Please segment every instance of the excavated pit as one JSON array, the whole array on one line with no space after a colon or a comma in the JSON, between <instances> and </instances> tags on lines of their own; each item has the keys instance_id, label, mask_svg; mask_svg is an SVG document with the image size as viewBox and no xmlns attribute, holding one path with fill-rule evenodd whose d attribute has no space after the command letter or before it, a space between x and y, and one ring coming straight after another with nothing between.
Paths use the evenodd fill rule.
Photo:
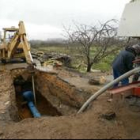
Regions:
<instances>
[{"instance_id":1,"label":"excavated pit","mask_svg":"<svg viewBox=\"0 0 140 140\"><path fill-rule=\"evenodd\" d=\"M75 114L85 101L89 98L90 94L88 92L82 91L80 89L68 82L61 76L56 72L47 72L36 70L34 73L35 94L36 96L36 105L35 105L38 110L43 117L54 116L63 116ZM0 116L2 114L5 118L9 118L6 120L19 121L28 118L33 118L33 116L27 105L27 103L23 98L17 91L17 85L15 84L15 80L16 80L20 77L21 77L28 83L30 82L32 89L32 75L28 70L24 68L19 68L21 69L13 69L9 71L3 73L4 76L8 82L9 83L5 83L6 85L6 90L5 94L7 98L4 104L5 104L5 110L4 112L0 112ZM1 82L3 82L2 78L1 80L0 78Z\"/></svg>"},{"instance_id":2,"label":"excavated pit","mask_svg":"<svg viewBox=\"0 0 140 140\"><path fill-rule=\"evenodd\" d=\"M42 116L46 117L51 116L59 116L63 115L61 113L57 111L57 109L52 106L47 100L47 99L43 97L41 93L39 91L35 90L36 99L36 103L34 103L35 106L41 115ZM18 115L19 119L20 120L28 118L32 118L34 117L31 111L28 106L27 101L26 102L22 95L17 92L15 92L16 96L16 103L18 111ZM29 81L30 84L32 89L32 85L31 80L30 78L28 82L28 80L24 83L26 84L27 82L27 85ZM17 86L15 83L15 90ZM15 78L18 79L18 78L19 77ZM24 91L24 88L23 89Z\"/></svg>"}]
</instances>

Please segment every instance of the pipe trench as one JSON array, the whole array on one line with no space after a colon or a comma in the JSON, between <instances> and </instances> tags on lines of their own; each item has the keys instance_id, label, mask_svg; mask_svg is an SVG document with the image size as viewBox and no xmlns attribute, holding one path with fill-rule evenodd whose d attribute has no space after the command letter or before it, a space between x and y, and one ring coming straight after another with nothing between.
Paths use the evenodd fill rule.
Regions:
<instances>
[{"instance_id":1,"label":"pipe trench","mask_svg":"<svg viewBox=\"0 0 140 140\"><path fill-rule=\"evenodd\" d=\"M15 89L15 101L17 110L17 115L19 119L20 120L33 117L36 118L44 116L65 116L69 115L76 114L78 110L86 100L90 97L91 93L82 90L66 80L65 81L65 77L59 76L59 73L51 73L43 71L37 70L35 70L34 74L30 73L29 72L28 70L23 68L24 69L14 69L10 71L11 75ZM18 91L19 89L18 85L21 81L22 84L22 79L28 86L28 82L31 90L33 94L32 95L22 92L22 94ZM26 90L25 86L22 87L24 91ZM18 80L16 85L14 81ZM32 99L29 98L32 96Z\"/></svg>"}]
</instances>

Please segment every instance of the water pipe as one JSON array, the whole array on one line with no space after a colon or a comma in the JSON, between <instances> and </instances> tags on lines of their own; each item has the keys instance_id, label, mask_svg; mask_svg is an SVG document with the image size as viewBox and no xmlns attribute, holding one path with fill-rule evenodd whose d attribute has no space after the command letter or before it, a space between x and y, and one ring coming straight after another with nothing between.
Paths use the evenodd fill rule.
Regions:
<instances>
[{"instance_id":1,"label":"water pipe","mask_svg":"<svg viewBox=\"0 0 140 140\"><path fill-rule=\"evenodd\" d=\"M31 111L33 116L35 117L33 118L37 118L41 117L41 115L35 106L33 102L34 100L34 96L32 91L25 91L24 93L23 91L23 96L26 101L28 102L28 106L30 110Z\"/></svg>"},{"instance_id":2,"label":"water pipe","mask_svg":"<svg viewBox=\"0 0 140 140\"><path fill-rule=\"evenodd\" d=\"M41 117L41 114L40 114L32 101L28 102L28 108L29 106L31 113L32 111L32 115L35 117L33 118L37 118Z\"/></svg>"},{"instance_id":3,"label":"water pipe","mask_svg":"<svg viewBox=\"0 0 140 140\"><path fill-rule=\"evenodd\" d=\"M83 105L78 112L78 114L83 112L91 102L97 98L99 96L104 93L104 92L115 84L119 82L125 78L129 77L130 76L139 72L140 72L140 67L138 67L134 69L130 71L129 71L116 79L106 85L98 91L87 100Z\"/></svg>"}]
</instances>

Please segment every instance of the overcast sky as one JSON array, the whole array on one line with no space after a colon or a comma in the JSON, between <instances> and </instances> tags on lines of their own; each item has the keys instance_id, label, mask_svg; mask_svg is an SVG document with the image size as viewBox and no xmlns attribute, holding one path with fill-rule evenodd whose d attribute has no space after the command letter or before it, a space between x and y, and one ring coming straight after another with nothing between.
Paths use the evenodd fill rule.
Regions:
<instances>
[{"instance_id":1,"label":"overcast sky","mask_svg":"<svg viewBox=\"0 0 140 140\"><path fill-rule=\"evenodd\" d=\"M0 31L1 31L3 27L8 27L15 26L17 27L20 20L23 20L25 25L28 39L40 39L45 40L49 38L60 38L63 31L63 25L67 26L72 25L73 21L81 24L85 24L90 25L94 24L98 21L102 22L114 18L119 20L120 18L126 3L127 3L131 0L0 0Z\"/></svg>"}]
</instances>

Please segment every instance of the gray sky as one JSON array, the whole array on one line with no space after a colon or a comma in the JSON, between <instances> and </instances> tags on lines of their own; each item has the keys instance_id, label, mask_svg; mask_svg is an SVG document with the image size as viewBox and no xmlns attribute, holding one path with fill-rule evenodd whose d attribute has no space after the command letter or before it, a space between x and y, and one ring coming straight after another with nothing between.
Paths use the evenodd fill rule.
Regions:
<instances>
[{"instance_id":1,"label":"gray sky","mask_svg":"<svg viewBox=\"0 0 140 140\"><path fill-rule=\"evenodd\" d=\"M126 3L127 3L131 0L0 0L0 31L1 31L3 27L8 27L15 26L17 27L20 20L23 20L25 25L27 34L29 39L40 39L44 40L50 38L58 38L62 37L61 35L63 32L63 25L67 26L72 25L73 21L77 22L77 23L90 25L94 24L98 21L102 21L101 22L109 20L113 18L118 19L119 21L120 18Z\"/></svg>"}]
</instances>

